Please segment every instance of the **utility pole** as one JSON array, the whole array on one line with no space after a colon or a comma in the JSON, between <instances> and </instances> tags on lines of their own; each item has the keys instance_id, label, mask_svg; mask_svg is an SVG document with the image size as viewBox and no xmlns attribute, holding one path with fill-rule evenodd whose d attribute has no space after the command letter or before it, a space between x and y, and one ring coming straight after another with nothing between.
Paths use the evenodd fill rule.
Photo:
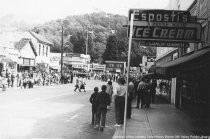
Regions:
<instances>
[{"instance_id":1,"label":"utility pole","mask_svg":"<svg viewBox=\"0 0 210 139\"><path fill-rule=\"evenodd\" d=\"M87 31L87 35L86 46L86 54L87 56L88 46L88 35L89 31Z\"/></svg>"},{"instance_id":2,"label":"utility pole","mask_svg":"<svg viewBox=\"0 0 210 139\"><path fill-rule=\"evenodd\" d=\"M62 77L63 71L63 26L62 24L62 28L61 41L61 71L60 72Z\"/></svg>"}]
</instances>

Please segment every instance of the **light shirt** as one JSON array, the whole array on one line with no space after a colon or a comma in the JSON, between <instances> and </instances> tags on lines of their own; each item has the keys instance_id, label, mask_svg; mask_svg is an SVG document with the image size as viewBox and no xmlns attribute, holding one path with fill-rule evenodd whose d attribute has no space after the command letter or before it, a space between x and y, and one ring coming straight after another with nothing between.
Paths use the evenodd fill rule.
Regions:
<instances>
[{"instance_id":1,"label":"light shirt","mask_svg":"<svg viewBox=\"0 0 210 139\"><path fill-rule=\"evenodd\" d=\"M115 94L113 95L120 96L125 96L127 89L127 87L123 85L118 85L116 88Z\"/></svg>"}]
</instances>

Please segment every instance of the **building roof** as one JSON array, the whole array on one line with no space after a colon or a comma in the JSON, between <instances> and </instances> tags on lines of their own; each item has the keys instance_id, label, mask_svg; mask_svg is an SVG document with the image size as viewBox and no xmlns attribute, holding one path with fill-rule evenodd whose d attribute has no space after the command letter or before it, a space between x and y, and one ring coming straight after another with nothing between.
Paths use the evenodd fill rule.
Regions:
<instances>
[{"instance_id":1,"label":"building roof","mask_svg":"<svg viewBox=\"0 0 210 139\"><path fill-rule=\"evenodd\" d=\"M123 64L127 62L123 61L105 61L105 63L123 63Z\"/></svg>"},{"instance_id":2,"label":"building roof","mask_svg":"<svg viewBox=\"0 0 210 139\"><path fill-rule=\"evenodd\" d=\"M31 40L27 38L23 38L18 42L16 43L14 47L15 47L16 50L20 50L24 47L25 47L26 44L29 43L35 55L37 56L37 54L34 46Z\"/></svg>"},{"instance_id":3,"label":"building roof","mask_svg":"<svg viewBox=\"0 0 210 139\"><path fill-rule=\"evenodd\" d=\"M29 32L30 34L40 42L46 44L50 45L50 46L54 45L49 41L43 36L34 32L30 31Z\"/></svg>"}]
</instances>

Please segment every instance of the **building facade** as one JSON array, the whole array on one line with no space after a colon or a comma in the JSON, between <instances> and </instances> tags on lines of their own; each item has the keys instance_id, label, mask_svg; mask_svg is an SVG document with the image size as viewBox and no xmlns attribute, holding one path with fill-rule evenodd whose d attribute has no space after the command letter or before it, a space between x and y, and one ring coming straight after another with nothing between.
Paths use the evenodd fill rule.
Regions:
<instances>
[{"instance_id":1,"label":"building facade","mask_svg":"<svg viewBox=\"0 0 210 139\"><path fill-rule=\"evenodd\" d=\"M112 73L118 73L125 74L126 70L126 62L118 61L105 61L106 66L106 70Z\"/></svg>"},{"instance_id":2,"label":"building facade","mask_svg":"<svg viewBox=\"0 0 210 139\"><path fill-rule=\"evenodd\" d=\"M36 53L37 53L36 60L36 68L38 69L42 68L44 70L49 71L50 55L50 47L54 45L44 37L41 35L31 31L29 31L30 36L29 36L35 47Z\"/></svg>"},{"instance_id":3,"label":"building facade","mask_svg":"<svg viewBox=\"0 0 210 139\"><path fill-rule=\"evenodd\" d=\"M192 16L196 17L197 21L201 24L202 28L201 33L202 38L201 42L195 43L189 43L188 47L170 48L158 48L157 52L156 67L156 72L168 76L167 80L171 82L170 97L171 102L178 108L182 110L194 118L209 125L210 125L210 88L208 82L210 79L210 72L209 74L210 66L210 51L209 36L210 32L209 28L210 16L210 0L184 0L186 1L178 0L171 0L168 9L171 10L182 10L189 11Z\"/></svg>"},{"instance_id":4,"label":"building facade","mask_svg":"<svg viewBox=\"0 0 210 139\"><path fill-rule=\"evenodd\" d=\"M81 54L77 53L65 53L63 59L63 63L68 67L73 69L74 70L82 70L89 71L88 66L88 65L90 62L90 55Z\"/></svg>"}]
</instances>

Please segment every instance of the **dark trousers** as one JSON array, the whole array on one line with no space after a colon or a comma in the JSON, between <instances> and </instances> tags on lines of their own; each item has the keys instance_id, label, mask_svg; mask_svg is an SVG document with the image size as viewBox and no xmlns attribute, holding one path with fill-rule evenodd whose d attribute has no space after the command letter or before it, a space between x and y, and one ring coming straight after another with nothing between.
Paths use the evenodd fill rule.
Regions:
<instances>
[{"instance_id":1,"label":"dark trousers","mask_svg":"<svg viewBox=\"0 0 210 139\"><path fill-rule=\"evenodd\" d=\"M14 84L14 80L11 80L12 84L11 83L12 88Z\"/></svg>"},{"instance_id":2,"label":"dark trousers","mask_svg":"<svg viewBox=\"0 0 210 139\"><path fill-rule=\"evenodd\" d=\"M137 105L136 106L138 109L141 101L141 104L144 104L142 103L143 99L141 98L143 98L142 94L139 94L138 92L137 97Z\"/></svg>"},{"instance_id":3,"label":"dark trousers","mask_svg":"<svg viewBox=\"0 0 210 139\"><path fill-rule=\"evenodd\" d=\"M96 118L97 110L98 109L93 106L92 107L92 120L91 124L94 125L96 125L97 120L96 122L97 119Z\"/></svg>"},{"instance_id":4,"label":"dark trousers","mask_svg":"<svg viewBox=\"0 0 210 139\"><path fill-rule=\"evenodd\" d=\"M80 93L81 91L79 85L75 85L75 87L74 91L76 91L78 89Z\"/></svg>"},{"instance_id":5,"label":"dark trousers","mask_svg":"<svg viewBox=\"0 0 210 139\"><path fill-rule=\"evenodd\" d=\"M125 98L121 96L116 96L115 101L115 111L116 115L115 113L116 119L116 123L119 124L123 124L124 122L124 114L125 102Z\"/></svg>"},{"instance_id":6,"label":"dark trousers","mask_svg":"<svg viewBox=\"0 0 210 139\"><path fill-rule=\"evenodd\" d=\"M131 113L132 107L132 96L128 96L127 107L127 118L131 118L131 115L132 111Z\"/></svg>"},{"instance_id":7,"label":"dark trousers","mask_svg":"<svg viewBox=\"0 0 210 139\"><path fill-rule=\"evenodd\" d=\"M105 127L105 123L106 119L107 108L101 107L99 106L97 109L97 116L96 120L97 118L97 123L96 124L102 127Z\"/></svg>"},{"instance_id":8,"label":"dark trousers","mask_svg":"<svg viewBox=\"0 0 210 139\"><path fill-rule=\"evenodd\" d=\"M155 94L153 94L155 93L151 94L151 101L154 105L155 101Z\"/></svg>"}]
</instances>

